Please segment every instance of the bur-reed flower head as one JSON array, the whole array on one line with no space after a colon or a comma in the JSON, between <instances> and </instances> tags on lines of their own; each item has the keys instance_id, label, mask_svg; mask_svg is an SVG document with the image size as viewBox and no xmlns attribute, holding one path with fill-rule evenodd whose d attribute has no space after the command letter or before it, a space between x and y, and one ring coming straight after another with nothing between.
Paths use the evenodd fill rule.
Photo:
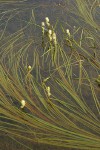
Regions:
<instances>
[{"instance_id":1,"label":"bur-reed flower head","mask_svg":"<svg viewBox=\"0 0 100 150\"><path fill-rule=\"evenodd\" d=\"M52 35L53 40L56 40L56 34L55 31Z\"/></svg>"},{"instance_id":2,"label":"bur-reed flower head","mask_svg":"<svg viewBox=\"0 0 100 150\"><path fill-rule=\"evenodd\" d=\"M48 96L50 97L51 96L50 87L49 86L46 88Z\"/></svg>"},{"instance_id":3,"label":"bur-reed flower head","mask_svg":"<svg viewBox=\"0 0 100 150\"><path fill-rule=\"evenodd\" d=\"M69 29L66 29L66 32L70 38L70 33Z\"/></svg>"},{"instance_id":4,"label":"bur-reed flower head","mask_svg":"<svg viewBox=\"0 0 100 150\"><path fill-rule=\"evenodd\" d=\"M28 68L29 71L33 68L29 65Z\"/></svg>"},{"instance_id":5,"label":"bur-reed flower head","mask_svg":"<svg viewBox=\"0 0 100 150\"><path fill-rule=\"evenodd\" d=\"M45 19L46 23L49 22L49 18L47 16Z\"/></svg>"},{"instance_id":6,"label":"bur-reed flower head","mask_svg":"<svg viewBox=\"0 0 100 150\"><path fill-rule=\"evenodd\" d=\"M25 100L21 100L21 104L20 108L24 108L26 104Z\"/></svg>"},{"instance_id":7,"label":"bur-reed flower head","mask_svg":"<svg viewBox=\"0 0 100 150\"><path fill-rule=\"evenodd\" d=\"M45 23L43 21L41 24L42 27L45 27Z\"/></svg>"},{"instance_id":8,"label":"bur-reed flower head","mask_svg":"<svg viewBox=\"0 0 100 150\"><path fill-rule=\"evenodd\" d=\"M49 35L52 35L52 30L50 30L48 31Z\"/></svg>"},{"instance_id":9,"label":"bur-reed flower head","mask_svg":"<svg viewBox=\"0 0 100 150\"><path fill-rule=\"evenodd\" d=\"M52 30L49 30L48 33L49 40L52 41Z\"/></svg>"},{"instance_id":10,"label":"bur-reed flower head","mask_svg":"<svg viewBox=\"0 0 100 150\"><path fill-rule=\"evenodd\" d=\"M48 27L50 26L49 19L48 17L45 18L46 24Z\"/></svg>"},{"instance_id":11,"label":"bur-reed flower head","mask_svg":"<svg viewBox=\"0 0 100 150\"><path fill-rule=\"evenodd\" d=\"M57 44L57 39L55 31L52 35L52 37L54 44Z\"/></svg>"},{"instance_id":12,"label":"bur-reed flower head","mask_svg":"<svg viewBox=\"0 0 100 150\"><path fill-rule=\"evenodd\" d=\"M45 28L45 23L43 22L41 24L42 28L42 32L44 36Z\"/></svg>"}]
</instances>

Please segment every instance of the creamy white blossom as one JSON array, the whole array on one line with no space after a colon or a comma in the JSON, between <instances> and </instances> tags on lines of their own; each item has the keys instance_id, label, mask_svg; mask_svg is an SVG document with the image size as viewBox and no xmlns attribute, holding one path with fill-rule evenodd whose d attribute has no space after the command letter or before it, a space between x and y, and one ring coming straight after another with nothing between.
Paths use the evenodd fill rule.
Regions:
<instances>
[{"instance_id":1,"label":"creamy white blossom","mask_svg":"<svg viewBox=\"0 0 100 150\"><path fill-rule=\"evenodd\" d=\"M44 36L45 28L45 23L43 22L41 24L42 28L42 32Z\"/></svg>"},{"instance_id":2,"label":"creamy white blossom","mask_svg":"<svg viewBox=\"0 0 100 150\"><path fill-rule=\"evenodd\" d=\"M52 37L54 44L57 44L57 39L55 31L52 35Z\"/></svg>"},{"instance_id":3,"label":"creamy white blossom","mask_svg":"<svg viewBox=\"0 0 100 150\"><path fill-rule=\"evenodd\" d=\"M53 40L56 40L56 34L54 32L52 35Z\"/></svg>"},{"instance_id":4,"label":"creamy white blossom","mask_svg":"<svg viewBox=\"0 0 100 150\"><path fill-rule=\"evenodd\" d=\"M45 27L45 23L43 22L41 23L42 27Z\"/></svg>"},{"instance_id":5,"label":"creamy white blossom","mask_svg":"<svg viewBox=\"0 0 100 150\"><path fill-rule=\"evenodd\" d=\"M48 27L50 26L49 19L48 17L45 18L46 24Z\"/></svg>"},{"instance_id":6,"label":"creamy white blossom","mask_svg":"<svg viewBox=\"0 0 100 150\"><path fill-rule=\"evenodd\" d=\"M66 29L66 32L70 38L70 33L69 29Z\"/></svg>"},{"instance_id":7,"label":"creamy white blossom","mask_svg":"<svg viewBox=\"0 0 100 150\"><path fill-rule=\"evenodd\" d=\"M33 68L29 65L28 68L29 71Z\"/></svg>"},{"instance_id":8,"label":"creamy white blossom","mask_svg":"<svg viewBox=\"0 0 100 150\"><path fill-rule=\"evenodd\" d=\"M26 104L25 100L21 100L21 104L20 108L24 108Z\"/></svg>"},{"instance_id":9,"label":"creamy white blossom","mask_svg":"<svg viewBox=\"0 0 100 150\"><path fill-rule=\"evenodd\" d=\"M45 19L46 23L49 22L49 18L47 16Z\"/></svg>"},{"instance_id":10,"label":"creamy white blossom","mask_svg":"<svg viewBox=\"0 0 100 150\"><path fill-rule=\"evenodd\" d=\"M50 87L48 87L50 86L46 87L47 93L49 97L51 96Z\"/></svg>"},{"instance_id":11,"label":"creamy white blossom","mask_svg":"<svg viewBox=\"0 0 100 150\"><path fill-rule=\"evenodd\" d=\"M48 33L49 40L52 41L52 30L49 30Z\"/></svg>"},{"instance_id":12,"label":"creamy white blossom","mask_svg":"<svg viewBox=\"0 0 100 150\"><path fill-rule=\"evenodd\" d=\"M51 36L52 34L52 30L49 30L48 32Z\"/></svg>"}]
</instances>

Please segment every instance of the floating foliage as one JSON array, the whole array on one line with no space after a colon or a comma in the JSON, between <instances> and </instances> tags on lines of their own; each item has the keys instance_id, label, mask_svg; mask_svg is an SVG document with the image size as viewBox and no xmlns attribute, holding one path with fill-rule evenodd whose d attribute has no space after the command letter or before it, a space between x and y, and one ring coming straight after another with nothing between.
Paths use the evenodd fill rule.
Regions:
<instances>
[{"instance_id":1,"label":"floating foliage","mask_svg":"<svg viewBox=\"0 0 100 150\"><path fill-rule=\"evenodd\" d=\"M91 46L91 41L93 33L87 31L81 27L75 28L72 34L72 30L66 29L61 25L62 33L62 39L60 42L58 34L56 30L51 23L47 16L43 24L36 27L40 30L41 28L41 35L39 41L31 36L27 39L24 33L33 25L29 21L26 26L22 28L16 32L6 37L4 35L0 43L0 131L6 134L11 138L19 142L24 144L25 141L29 141L39 143L47 144L51 145L60 146L67 148L99 150L100 148L100 104L99 100L100 94L99 80L100 68L100 62L98 58L100 56L96 56L97 52L95 50L95 57L93 54L95 48L91 50L88 46ZM79 2L78 0L76 4L83 7L86 3L84 1L81 6ZM76 38L77 34L80 35L80 29L82 34ZM88 25L91 21L91 18L87 23ZM86 43L87 36L89 41ZM32 150L32 147L28 148ZM92 39L95 41L96 38ZM80 11L80 7L78 6L78 7ZM84 42L86 44L84 47ZM88 9L86 12L88 13ZM25 146L27 147L27 143Z\"/></svg>"}]
</instances>

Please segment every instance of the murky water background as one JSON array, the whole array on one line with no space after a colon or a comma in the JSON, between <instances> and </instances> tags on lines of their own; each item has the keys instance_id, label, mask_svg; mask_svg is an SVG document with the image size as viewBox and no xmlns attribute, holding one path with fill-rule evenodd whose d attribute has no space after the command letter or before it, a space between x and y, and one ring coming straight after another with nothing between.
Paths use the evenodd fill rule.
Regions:
<instances>
[{"instance_id":1,"label":"murky water background","mask_svg":"<svg viewBox=\"0 0 100 150\"><path fill-rule=\"evenodd\" d=\"M26 34L26 38L31 37L37 36L37 40L38 39L38 35L41 34L41 28L39 31L39 27L37 30L36 26L38 25L40 26L42 21L44 21L45 17L49 17L50 19L50 21L54 26L57 22L57 29L59 37L60 39L60 32L59 27L60 27L62 23L64 27L73 30L73 26L77 26L72 18L77 16L69 15L69 10L70 4L74 1L72 0L70 2L70 3L65 0L29 0L29 1L12 4L4 4L0 5L0 26L0 30L1 36L0 34L0 39L2 39L7 35L13 34L26 25L29 21L31 25L29 29L23 34ZM0 150L28 150L25 147L13 141L7 137L5 136L0 135ZM67 148L54 147L52 146L36 144L28 143L32 145L33 149L34 150L67 150ZM98 14L97 16L96 15L98 21Z\"/></svg>"}]
</instances>

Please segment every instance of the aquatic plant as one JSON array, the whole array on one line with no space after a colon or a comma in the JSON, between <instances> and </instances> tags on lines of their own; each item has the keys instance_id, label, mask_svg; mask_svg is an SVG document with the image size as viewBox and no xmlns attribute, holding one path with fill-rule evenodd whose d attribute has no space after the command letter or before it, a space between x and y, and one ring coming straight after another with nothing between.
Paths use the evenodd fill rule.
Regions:
<instances>
[{"instance_id":1,"label":"aquatic plant","mask_svg":"<svg viewBox=\"0 0 100 150\"><path fill-rule=\"evenodd\" d=\"M76 34L80 33L79 27L74 29L76 30L72 34L72 30L61 27L62 31L62 40L60 41L56 30L48 19L46 18L43 24L37 27L43 31L37 46L37 39L30 37L27 40L24 33L30 28L31 24L30 22L24 27L15 33L3 38L0 44L0 131L7 134L11 138L16 141L24 144L28 148L24 142L27 141L52 145L65 147L67 148L99 150L100 148L100 104L99 100L100 92L100 88L96 82L97 81L100 69L100 62L98 58L100 56L93 55L88 49L91 44L91 40L84 46L87 36L90 40L92 35L88 33L85 29L81 31L82 36L76 39ZM33 149L30 146L29 149ZM30 56L32 57L30 61Z\"/></svg>"}]
</instances>

